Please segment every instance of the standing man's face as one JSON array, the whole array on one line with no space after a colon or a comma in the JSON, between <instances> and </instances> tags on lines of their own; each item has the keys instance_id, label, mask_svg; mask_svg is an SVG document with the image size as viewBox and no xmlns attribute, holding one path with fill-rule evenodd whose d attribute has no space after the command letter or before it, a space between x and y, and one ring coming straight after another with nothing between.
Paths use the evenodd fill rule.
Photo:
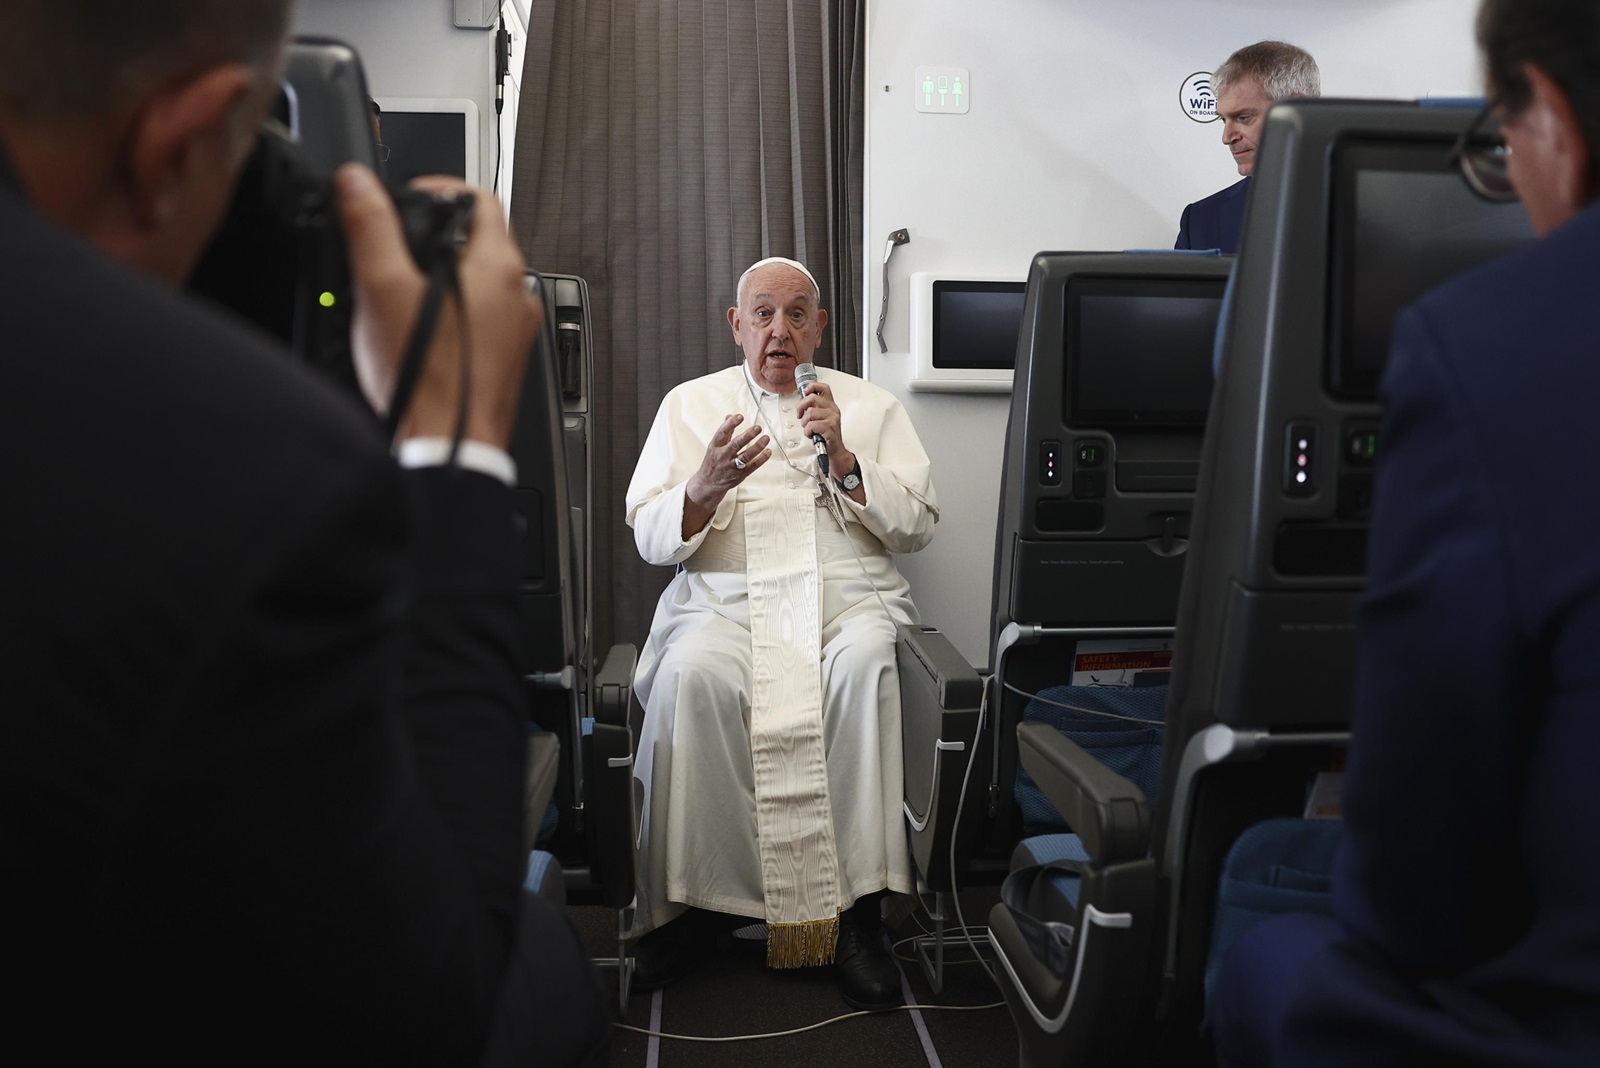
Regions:
<instances>
[{"instance_id":1,"label":"standing man's face","mask_svg":"<svg viewBox=\"0 0 1600 1068\"><path fill-rule=\"evenodd\" d=\"M1240 175L1247 176L1252 173L1264 115L1273 102L1258 79L1246 76L1236 81L1223 90L1217 97L1217 110L1223 121L1222 141L1230 150Z\"/></svg>"}]
</instances>

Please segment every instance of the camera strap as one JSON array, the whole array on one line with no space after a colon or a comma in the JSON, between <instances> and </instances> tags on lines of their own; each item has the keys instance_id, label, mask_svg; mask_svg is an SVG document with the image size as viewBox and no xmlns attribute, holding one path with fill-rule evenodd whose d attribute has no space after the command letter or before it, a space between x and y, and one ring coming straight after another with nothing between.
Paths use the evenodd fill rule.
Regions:
<instances>
[{"instance_id":1,"label":"camera strap","mask_svg":"<svg viewBox=\"0 0 1600 1068\"><path fill-rule=\"evenodd\" d=\"M462 340L460 348L461 374L457 419L449 462L453 463L464 430L470 380L465 314L455 257L445 257L433 265L415 323L403 354L399 373L384 424L385 437L392 440L410 403L422 370L430 343L437 329L438 319L446 291L453 293L457 301Z\"/></svg>"}]
</instances>

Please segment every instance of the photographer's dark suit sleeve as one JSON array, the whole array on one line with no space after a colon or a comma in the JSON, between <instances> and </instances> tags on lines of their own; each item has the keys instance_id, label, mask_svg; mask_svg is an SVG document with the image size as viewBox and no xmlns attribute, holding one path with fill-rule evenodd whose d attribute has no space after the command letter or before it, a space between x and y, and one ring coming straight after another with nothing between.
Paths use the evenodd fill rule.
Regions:
<instances>
[{"instance_id":1,"label":"photographer's dark suit sleeve","mask_svg":"<svg viewBox=\"0 0 1600 1068\"><path fill-rule=\"evenodd\" d=\"M516 666L511 490L483 474L442 470L402 472L352 405L259 338L110 262L30 214L0 171L0 305L7 384L0 392L0 493L8 512L0 531L0 673L7 695L0 721L0 873L9 903L8 961L26 989L11 1006L19 1039L37 1038L63 1062L147 1048L171 1063L470 1064L506 1048L507 1031L540 1035L543 1064L579 1063L603 1042L609 1015L599 986L565 918L521 893L521 695ZM522 1017L495 1016L510 1001Z\"/></svg>"},{"instance_id":2,"label":"photographer's dark suit sleeve","mask_svg":"<svg viewBox=\"0 0 1600 1068\"><path fill-rule=\"evenodd\" d=\"M282 554L277 574L260 589L254 639L238 642L239 661L220 676L240 684L240 693L216 695L218 703L238 707L240 725L277 720L297 704L298 676L325 672L326 707L308 707L301 728L323 738L283 752L291 777L269 766L233 808L250 813L259 836L282 835L270 851L287 858L303 852L306 871L282 871L264 939L287 950L276 963L315 1004L337 1007L330 1029L363 1018L393 1041L385 1057L415 1058L420 1063L451 1063L492 1028L539 1029L550 1063L572 1063L606 1025L585 957L562 916L519 891L527 856L521 851L522 705L515 647L515 548L510 489L483 474L437 469L406 473L406 495L395 494L393 467L381 457L354 470L348 484L327 486L328 509L310 520L302 548ZM502 982L527 988L529 960L512 961L519 936L526 942L543 983L515 1009L524 1019L495 1020ZM293 649L303 669L285 672L257 651L273 659ZM249 864L267 843L243 838ZM312 741L292 731L284 746ZM410 500L410 521L395 505ZM400 696L401 717L387 714ZM223 885L210 900L228 901ZM284 686L260 685L276 674ZM302 819L283 819L298 806Z\"/></svg>"}]
</instances>

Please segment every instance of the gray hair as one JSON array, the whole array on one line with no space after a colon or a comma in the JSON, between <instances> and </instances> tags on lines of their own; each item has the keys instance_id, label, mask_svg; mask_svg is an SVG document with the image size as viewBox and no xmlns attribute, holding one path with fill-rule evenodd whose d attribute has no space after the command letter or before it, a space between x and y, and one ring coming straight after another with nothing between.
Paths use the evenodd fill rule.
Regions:
<instances>
[{"instance_id":1,"label":"gray hair","mask_svg":"<svg viewBox=\"0 0 1600 1068\"><path fill-rule=\"evenodd\" d=\"M751 274L761 268L772 265L782 265L792 268L805 276L810 282L814 302L820 306L821 300L820 288L815 278L806 266L800 262L790 258L774 256L762 259L750 265L739 277L736 284L736 306L743 308L745 284Z\"/></svg>"},{"instance_id":2,"label":"gray hair","mask_svg":"<svg viewBox=\"0 0 1600 1068\"><path fill-rule=\"evenodd\" d=\"M0 0L0 108L16 115L45 119L82 119L108 110L120 97L221 63L239 62L258 67L274 60L288 34L295 0Z\"/></svg>"},{"instance_id":3,"label":"gray hair","mask_svg":"<svg viewBox=\"0 0 1600 1068\"><path fill-rule=\"evenodd\" d=\"M1257 78L1268 97L1274 101L1295 97L1319 97L1321 93L1320 71L1313 57L1302 48L1280 41L1262 41L1237 50L1213 73L1211 84L1213 94L1219 96L1227 88L1246 78Z\"/></svg>"}]
</instances>

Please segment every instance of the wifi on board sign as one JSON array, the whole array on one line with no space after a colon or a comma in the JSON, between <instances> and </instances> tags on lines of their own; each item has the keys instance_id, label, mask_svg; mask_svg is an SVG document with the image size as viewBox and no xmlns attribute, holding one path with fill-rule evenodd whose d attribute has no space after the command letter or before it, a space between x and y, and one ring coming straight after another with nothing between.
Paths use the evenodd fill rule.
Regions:
<instances>
[{"instance_id":1,"label":"wifi on board sign","mask_svg":"<svg viewBox=\"0 0 1600 1068\"><path fill-rule=\"evenodd\" d=\"M1180 103L1185 113L1191 120L1202 123L1208 123L1218 120L1216 99L1211 87L1211 72L1201 71L1190 75L1184 82L1180 90Z\"/></svg>"}]
</instances>

